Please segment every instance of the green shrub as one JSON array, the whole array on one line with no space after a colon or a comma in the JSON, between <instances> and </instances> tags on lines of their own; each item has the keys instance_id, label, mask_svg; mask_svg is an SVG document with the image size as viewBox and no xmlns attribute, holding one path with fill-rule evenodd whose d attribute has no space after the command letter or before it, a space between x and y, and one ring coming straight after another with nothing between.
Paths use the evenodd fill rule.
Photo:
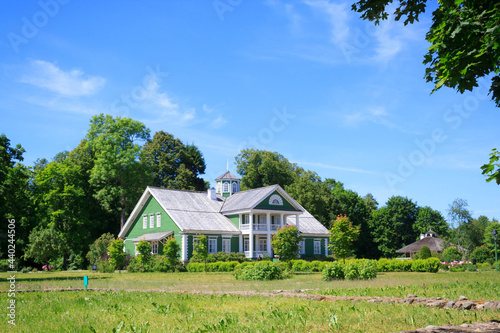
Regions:
<instances>
[{"instance_id":1,"label":"green shrub","mask_svg":"<svg viewBox=\"0 0 500 333\"><path fill-rule=\"evenodd\" d=\"M117 239L111 241L107 249L109 257L110 257L110 261L115 267L115 269L122 269L125 264L125 258L127 254L123 251L124 243L123 239Z\"/></svg>"},{"instance_id":2,"label":"green shrub","mask_svg":"<svg viewBox=\"0 0 500 333\"><path fill-rule=\"evenodd\" d=\"M389 272L390 270L390 260L385 258L382 258L377 261L377 268L379 272Z\"/></svg>"},{"instance_id":3,"label":"green shrub","mask_svg":"<svg viewBox=\"0 0 500 333\"><path fill-rule=\"evenodd\" d=\"M443 253L443 259L445 262L460 261L462 257L462 255L455 246L449 246Z\"/></svg>"},{"instance_id":4,"label":"green shrub","mask_svg":"<svg viewBox=\"0 0 500 333\"><path fill-rule=\"evenodd\" d=\"M9 259L1 259L0 262L0 272L4 272L11 271L10 266Z\"/></svg>"},{"instance_id":5,"label":"green shrub","mask_svg":"<svg viewBox=\"0 0 500 333\"><path fill-rule=\"evenodd\" d=\"M440 262L444 261L442 254L438 252L432 251L431 252L431 257L438 258Z\"/></svg>"},{"instance_id":6,"label":"green shrub","mask_svg":"<svg viewBox=\"0 0 500 333\"><path fill-rule=\"evenodd\" d=\"M351 280L360 278L359 277L359 271L360 265L355 261L350 261L348 262L347 262L344 268L344 272L345 278Z\"/></svg>"},{"instance_id":7,"label":"green shrub","mask_svg":"<svg viewBox=\"0 0 500 333\"><path fill-rule=\"evenodd\" d=\"M204 264L195 262L191 262L185 266L188 272L203 272L205 269Z\"/></svg>"},{"instance_id":8,"label":"green shrub","mask_svg":"<svg viewBox=\"0 0 500 333\"><path fill-rule=\"evenodd\" d=\"M233 275L239 280L277 280L282 279L288 276L282 263L276 263L268 261L260 261L253 265L246 265L241 268L242 264L238 265L240 269L235 269Z\"/></svg>"},{"instance_id":9,"label":"green shrub","mask_svg":"<svg viewBox=\"0 0 500 333\"><path fill-rule=\"evenodd\" d=\"M419 259L427 259L431 257L431 252L429 247L425 245L420 249L419 254Z\"/></svg>"},{"instance_id":10,"label":"green shrub","mask_svg":"<svg viewBox=\"0 0 500 333\"><path fill-rule=\"evenodd\" d=\"M470 264L466 264L465 267L466 270L472 272L477 271L477 269L476 265Z\"/></svg>"},{"instance_id":11,"label":"green shrub","mask_svg":"<svg viewBox=\"0 0 500 333\"><path fill-rule=\"evenodd\" d=\"M101 235L98 239L94 241L94 243L90 245L90 249L86 256L89 261L91 265L97 265L98 262L107 252L108 247L111 241L115 239L111 233L106 233Z\"/></svg>"},{"instance_id":12,"label":"green shrub","mask_svg":"<svg viewBox=\"0 0 500 333\"><path fill-rule=\"evenodd\" d=\"M339 261L334 261L336 262L329 263L326 265L322 271L322 277L324 281L337 280L344 279L344 264Z\"/></svg>"},{"instance_id":13,"label":"green shrub","mask_svg":"<svg viewBox=\"0 0 500 333\"><path fill-rule=\"evenodd\" d=\"M363 260L357 263L359 267L358 269L359 275L358 279L369 279L376 278L378 269L377 268L377 262L373 260Z\"/></svg>"},{"instance_id":14,"label":"green shrub","mask_svg":"<svg viewBox=\"0 0 500 333\"><path fill-rule=\"evenodd\" d=\"M295 272L304 272L311 271L310 267L309 262L308 262L304 260L291 260L292 266L292 270Z\"/></svg>"},{"instance_id":15,"label":"green shrub","mask_svg":"<svg viewBox=\"0 0 500 333\"><path fill-rule=\"evenodd\" d=\"M494 261L494 256L491 252L487 247L483 245L484 246L476 247L472 253L472 256L476 258L477 263L487 263L492 264Z\"/></svg>"},{"instance_id":16,"label":"green shrub","mask_svg":"<svg viewBox=\"0 0 500 333\"><path fill-rule=\"evenodd\" d=\"M115 270L115 264L108 259L104 259L106 260L101 260L97 262L97 271L103 273L113 273Z\"/></svg>"}]
</instances>

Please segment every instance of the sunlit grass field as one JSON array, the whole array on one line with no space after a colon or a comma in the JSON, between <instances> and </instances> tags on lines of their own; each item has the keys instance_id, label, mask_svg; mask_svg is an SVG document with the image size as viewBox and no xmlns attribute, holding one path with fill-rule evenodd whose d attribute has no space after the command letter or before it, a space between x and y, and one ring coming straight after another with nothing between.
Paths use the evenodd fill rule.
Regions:
<instances>
[{"instance_id":1,"label":"sunlit grass field","mask_svg":"<svg viewBox=\"0 0 500 333\"><path fill-rule=\"evenodd\" d=\"M181 291L261 291L311 289L314 293L351 296L392 296L403 297L410 293L423 297L440 297L456 300L461 294L471 299L500 300L500 274L494 271L470 273L380 273L376 279L367 281L322 281L320 274L297 274L290 279L279 281L257 282L236 281L230 273L118 273L104 274L88 272L49 272L25 274L16 273L16 282L19 290L27 289L36 290L52 288L83 288L83 275L89 275L89 288L115 288L121 291L17 292L16 297L16 332L110 332L121 328L120 332L212 332L216 331L239 332L391 332L428 326L500 319L500 310L470 311L428 308L423 306L342 301L334 302L321 302L302 299L278 297L192 294ZM0 290L8 290L7 273L0 273ZM6 305L10 298L7 293L0 293L0 303ZM11 330L3 315L5 323L0 324L0 331ZM125 290L155 290L158 292L129 291Z\"/></svg>"}]
</instances>

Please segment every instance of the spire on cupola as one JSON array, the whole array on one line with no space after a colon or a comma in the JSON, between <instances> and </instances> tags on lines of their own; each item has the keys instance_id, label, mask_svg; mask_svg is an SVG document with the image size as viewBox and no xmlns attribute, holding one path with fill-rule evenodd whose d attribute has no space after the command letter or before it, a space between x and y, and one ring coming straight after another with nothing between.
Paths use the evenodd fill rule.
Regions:
<instances>
[{"instance_id":1,"label":"spire on cupola","mask_svg":"<svg viewBox=\"0 0 500 333\"><path fill-rule=\"evenodd\" d=\"M215 179L216 183L216 193L221 195L224 197L228 197L235 193L240 192L240 179L232 174L227 170L224 174L220 176Z\"/></svg>"}]
</instances>

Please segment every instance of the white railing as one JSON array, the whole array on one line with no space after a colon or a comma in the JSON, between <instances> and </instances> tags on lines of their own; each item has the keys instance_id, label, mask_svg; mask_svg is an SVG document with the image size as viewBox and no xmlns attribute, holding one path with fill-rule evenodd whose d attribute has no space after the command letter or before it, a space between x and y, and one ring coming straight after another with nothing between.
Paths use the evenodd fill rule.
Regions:
<instances>
[{"instance_id":1,"label":"white railing","mask_svg":"<svg viewBox=\"0 0 500 333\"><path fill-rule=\"evenodd\" d=\"M253 230L262 231L267 231L267 224L254 224L253 226Z\"/></svg>"},{"instance_id":2,"label":"white railing","mask_svg":"<svg viewBox=\"0 0 500 333\"><path fill-rule=\"evenodd\" d=\"M250 228L249 229L249 224L241 224L240 226L240 230L249 230Z\"/></svg>"},{"instance_id":3,"label":"white railing","mask_svg":"<svg viewBox=\"0 0 500 333\"><path fill-rule=\"evenodd\" d=\"M254 251L253 254L255 255L251 256L250 253L250 251L245 251L245 257L248 258L258 258L260 256L262 258L264 258L264 256L268 256L270 254L266 251Z\"/></svg>"},{"instance_id":4,"label":"white railing","mask_svg":"<svg viewBox=\"0 0 500 333\"><path fill-rule=\"evenodd\" d=\"M274 231L278 230L280 228L280 224L271 224L271 230Z\"/></svg>"}]
</instances>

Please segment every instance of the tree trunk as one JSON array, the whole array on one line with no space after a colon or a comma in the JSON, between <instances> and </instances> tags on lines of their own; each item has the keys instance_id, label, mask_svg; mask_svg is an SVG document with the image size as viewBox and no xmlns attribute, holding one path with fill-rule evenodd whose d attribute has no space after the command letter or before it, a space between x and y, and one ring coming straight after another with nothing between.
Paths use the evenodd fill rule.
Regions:
<instances>
[{"instance_id":1,"label":"tree trunk","mask_svg":"<svg viewBox=\"0 0 500 333\"><path fill-rule=\"evenodd\" d=\"M122 196L121 213L121 226L120 230L122 230L124 226L126 219L125 220L126 214L126 196Z\"/></svg>"}]
</instances>

